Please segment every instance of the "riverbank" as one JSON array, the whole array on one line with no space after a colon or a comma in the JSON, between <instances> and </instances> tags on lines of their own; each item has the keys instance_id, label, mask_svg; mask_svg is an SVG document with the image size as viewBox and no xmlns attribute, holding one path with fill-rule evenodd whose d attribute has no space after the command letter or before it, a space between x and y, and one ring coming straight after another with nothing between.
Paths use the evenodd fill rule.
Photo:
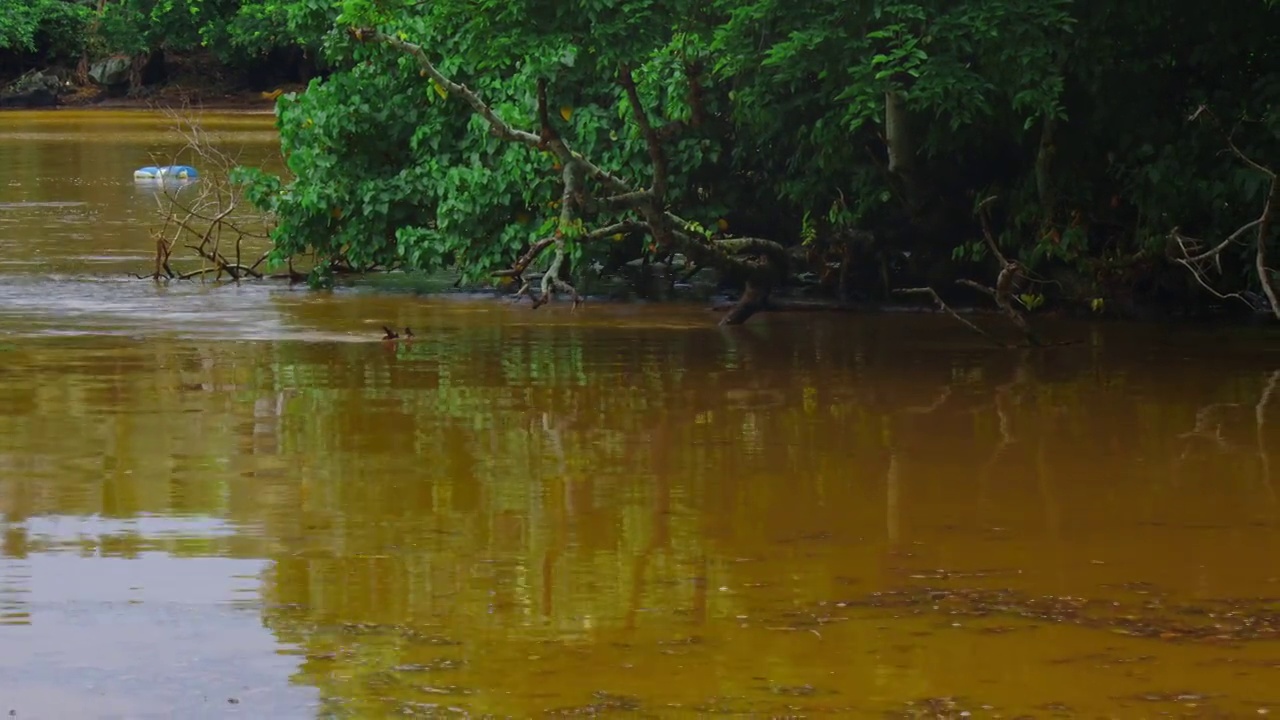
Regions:
<instances>
[{"instance_id":1,"label":"riverbank","mask_svg":"<svg viewBox=\"0 0 1280 720\"><path fill-rule=\"evenodd\" d=\"M176 109L186 107L198 107L210 110L227 111L252 111L273 112L278 96L290 92L300 92L306 88L299 83L262 92L241 89L233 90L216 87L194 87L183 85L169 85L153 89L140 96L112 96L96 88L83 88L71 95L59 98L58 108L77 109L128 110L133 109Z\"/></svg>"},{"instance_id":2,"label":"riverbank","mask_svg":"<svg viewBox=\"0 0 1280 720\"><path fill-rule=\"evenodd\" d=\"M80 84L72 80L73 71L67 68L52 67L33 74L37 80L25 87L22 78L15 79L0 90L0 110L32 110L83 109L124 110L141 109L158 110L194 107L210 110L272 112L278 98L285 93L305 91L306 83L288 82L259 87L223 80L214 75L185 71L164 82L147 85L136 92L129 93L95 84Z\"/></svg>"}]
</instances>

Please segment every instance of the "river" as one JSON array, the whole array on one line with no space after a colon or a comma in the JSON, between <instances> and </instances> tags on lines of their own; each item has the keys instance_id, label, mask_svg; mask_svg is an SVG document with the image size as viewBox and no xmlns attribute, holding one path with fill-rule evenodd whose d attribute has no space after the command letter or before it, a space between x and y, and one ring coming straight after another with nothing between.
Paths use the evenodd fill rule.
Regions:
<instances>
[{"instance_id":1,"label":"river","mask_svg":"<svg viewBox=\"0 0 1280 720\"><path fill-rule=\"evenodd\" d=\"M1253 717L1280 710L1280 523L1274 451L1280 436L1280 355L1273 334L1211 327L1057 323L1045 333L1078 343L1041 352L990 351L943 317L889 315L767 314L726 330L701 306L524 304L344 289L321 293L270 281L228 285L139 281L153 260L154 191L134 184L131 171L181 147L164 117L142 111L0 114L0 712L19 718L349 718L498 715L910 717ZM247 163L280 166L270 115L207 113L204 127ZM381 324L414 328L412 343L381 343Z\"/></svg>"}]
</instances>

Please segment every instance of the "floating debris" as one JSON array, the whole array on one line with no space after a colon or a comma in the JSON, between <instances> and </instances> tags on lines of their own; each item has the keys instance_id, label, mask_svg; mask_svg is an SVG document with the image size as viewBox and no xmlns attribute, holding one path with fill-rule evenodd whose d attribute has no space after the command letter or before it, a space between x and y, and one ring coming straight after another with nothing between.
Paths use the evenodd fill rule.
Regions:
<instances>
[{"instance_id":1,"label":"floating debris","mask_svg":"<svg viewBox=\"0 0 1280 720\"><path fill-rule=\"evenodd\" d=\"M559 716L593 716L608 712L618 712L635 713L641 709L641 703L639 699L631 696L616 695L602 691L596 691L592 695L595 702L581 706L552 709L547 711L546 715Z\"/></svg>"},{"instance_id":2,"label":"floating debris","mask_svg":"<svg viewBox=\"0 0 1280 720\"><path fill-rule=\"evenodd\" d=\"M460 669L465 664L461 660L450 658L440 658L426 663L408 663L395 666L391 668L391 671L397 673L416 673L455 670Z\"/></svg>"},{"instance_id":3,"label":"floating debris","mask_svg":"<svg viewBox=\"0 0 1280 720\"><path fill-rule=\"evenodd\" d=\"M194 180L200 175L194 167L183 165L173 165L171 166L145 166L134 171L134 181L175 180Z\"/></svg>"},{"instance_id":4,"label":"floating debris","mask_svg":"<svg viewBox=\"0 0 1280 720\"><path fill-rule=\"evenodd\" d=\"M938 720L966 720L972 717L972 712L964 707L960 698L950 697L940 697L936 698L926 698L906 703L906 709L900 712L891 712L886 714L887 718L906 720L916 720L927 718Z\"/></svg>"},{"instance_id":5,"label":"floating debris","mask_svg":"<svg viewBox=\"0 0 1280 720\"><path fill-rule=\"evenodd\" d=\"M1221 643L1280 639L1280 607L1273 598L1207 600L1198 604L1175 605L1162 599L1147 599L1137 603L1106 599L1091 599L1069 596L1032 596L1012 590L919 588L907 590L876 592L862 598L834 603L838 607L857 607L909 611L915 614L935 613L956 617L1017 617L1029 620L1104 629L1120 635L1175 641ZM787 624L793 628L802 623L793 621Z\"/></svg>"}]
</instances>

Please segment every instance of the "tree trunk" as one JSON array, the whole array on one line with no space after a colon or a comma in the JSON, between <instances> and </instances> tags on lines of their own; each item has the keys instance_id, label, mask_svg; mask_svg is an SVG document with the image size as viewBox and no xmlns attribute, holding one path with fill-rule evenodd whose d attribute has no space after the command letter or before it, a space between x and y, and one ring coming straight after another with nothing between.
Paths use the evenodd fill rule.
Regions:
<instances>
[{"instance_id":1,"label":"tree trunk","mask_svg":"<svg viewBox=\"0 0 1280 720\"><path fill-rule=\"evenodd\" d=\"M130 64L128 75L128 82L129 86L128 95L135 96L139 94L143 86L143 70L147 63L150 55L147 51L134 56Z\"/></svg>"},{"instance_id":2,"label":"tree trunk","mask_svg":"<svg viewBox=\"0 0 1280 720\"><path fill-rule=\"evenodd\" d=\"M909 122L905 95L898 91L890 91L885 94L885 116L886 142L888 154L888 170L900 183L907 206L913 209L917 207L918 196L915 184L915 148L909 133Z\"/></svg>"},{"instance_id":3,"label":"tree trunk","mask_svg":"<svg viewBox=\"0 0 1280 720\"><path fill-rule=\"evenodd\" d=\"M1043 224L1047 227L1053 223L1055 214L1056 194L1052 182L1052 165L1056 149L1054 138L1056 127L1056 123L1053 117L1044 117L1041 136L1039 143L1035 167L1035 174L1037 189L1041 210L1044 214Z\"/></svg>"}]
</instances>

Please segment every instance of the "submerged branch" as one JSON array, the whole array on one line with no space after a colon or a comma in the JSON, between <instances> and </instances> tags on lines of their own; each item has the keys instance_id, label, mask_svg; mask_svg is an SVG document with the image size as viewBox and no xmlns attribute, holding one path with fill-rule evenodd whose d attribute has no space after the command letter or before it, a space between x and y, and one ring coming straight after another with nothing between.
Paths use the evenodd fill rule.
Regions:
<instances>
[{"instance_id":1,"label":"submerged branch","mask_svg":"<svg viewBox=\"0 0 1280 720\"><path fill-rule=\"evenodd\" d=\"M1039 346L1043 343L1032 329L1023 314L1014 307L1012 300L1012 286L1021 271L1021 266L1015 262L1008 262L1003 268L998 278L995 288L988 287L967 279L957 280L958 284L975 289L989 296L1000 309L1023 334L1029 344L1033 346Z\"/></svg>"},{"instance_id":2,"label":"submerged branch","mask_svg":"<svg viewBox=\"0 0 1280 720\"><path fill-rule=\"evenodd\" d=\"M199 166L199 177L175 184L171 178L161 178L155 197L161 227L150 232L150 239L155 252L151 275L145 277L154 280L185 280L210 276L219 281L225 274L233 280L265 277L258 269L271 253L263 253L253 264L246 264L246 240L269 241L270 215L237 217L242 207L241 189L228 179L232 169L238 165L239 157L220 150L196 118L188 112L172 109L165 112L174 123L173 131L186 142L177 152L168 158L152 157L155 165L177 165L184 154L196 159L185 161ZM175 270L172 253L180 245L200 260L200 269L192 271ZM254 230L243 225L260 221L264 229Z\"/></svg>"},{"instance_id":3,"label":"submerged branch","mask_svg":"<svg viewBox=\"0 0 1280 720\"><path fill-rule=\"evenodd\" d=\"M895 289L893 293L904 295L921 295L931 298L939 309L972 331L992 342L999 347L1008 348L1007 344L995 338L983 329L957 313L943 300L932 287L919 287L911 288Z\"/></svg>"},{"instance_id":4,"label":"submerged branch","mask_svg":"<svg viewBox=\"0 0 1280 720\"><path fill-rule=\"evenodd\" d=\"M994 287L989 287L968 279L959 279L957 284L977 290L990 297L997 306L1023 335L1028 345L1038 347L1044 344L1032 329L1024 316L1013 304L1013 296L1018 280L1026 276L1021 263L1008 260L1000 250L990 223L989 214L989 206L997 200L996 196L989 196L979 203L977 210L985 243L1001 267Z\"/></svg>"},{"instance_id":5,"label":"submerged branch","mask_svg":"<svg viewBox=\"0 0 1280 720\"><path fill-rule=\"evenodd\" d=\"M744 323L752 316L767 307L769 293L769 289L757 287L753 282L748 281L740 298L730 311L721 320L719 325L739 325Z\"/></svg>"}]
</instances>

